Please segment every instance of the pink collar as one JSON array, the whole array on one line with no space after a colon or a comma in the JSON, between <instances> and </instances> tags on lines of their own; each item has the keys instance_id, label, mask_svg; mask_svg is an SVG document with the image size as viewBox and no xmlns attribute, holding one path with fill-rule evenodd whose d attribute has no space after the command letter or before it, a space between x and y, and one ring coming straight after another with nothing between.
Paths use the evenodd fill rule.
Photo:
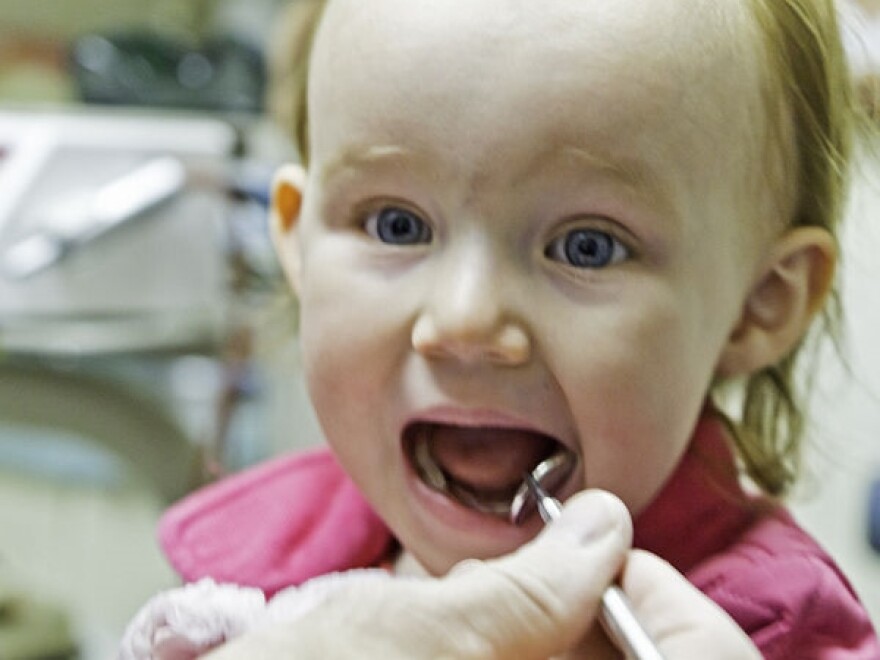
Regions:
<instances>
[{"instance_id":1,"label":"pink collar","mask_svg":"<svg viewBox=\"0 0 880 660\"><path fill-rule=\"evenodd\" d=\"M194 492L166 512L159 525L160 542L173 566L187 582L208 576L218 580L259 587L269 594L325 573L379 564L394 547L394 540L382 521L375 515L329 451L323 448L272 460ZM721 549L740 530L751 524L754 514L737 482L735 463L719 420L706 416L698 424L692 442L681 463L657 498L636 520L635 544L665 558L685 573L702 558Z\"/></svg>"},{"instance_id":2,"label":"pink collar","mask_svg":"<svg viewBox=\"0 0 880 660\"><path fill-rule=\"evenodd\" d=\"M322 574L359 567L375 566L390 551L393 539L382 521L375 515L329 451L322 448L272 460L200 489L174 505L163 515L159 525L159 540L171 564L187 583L208 576L216 580L261 588L270 596L279 590Z\"/></svg>"},{"instance_id":3,"label":"pink collar","mask_svg":"<svg viewBox=\"0 0 880 660\"><path fill-rule=\"evenodd\" d=\"M634 521L635 532L634 545L663 557L681 572L687 573L705 558L720 552L753 523L767 507L767 501L760 498L750 498L742 489L736 464L724 425L716 416L708 413L699 420L692 441L679 466L655 499Z\"/></svg>"}]
</instances>

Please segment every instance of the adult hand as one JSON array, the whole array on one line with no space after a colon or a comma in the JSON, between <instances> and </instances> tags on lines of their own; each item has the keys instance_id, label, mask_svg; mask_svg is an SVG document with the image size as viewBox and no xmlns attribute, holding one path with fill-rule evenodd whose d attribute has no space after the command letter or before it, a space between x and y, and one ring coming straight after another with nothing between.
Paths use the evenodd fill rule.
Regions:
<instances>
[{"instance_id":1,"label":"adult hand","mask_svg":"<svg viewBox=\"0 0 880 660\"><path fill-rule=\"evenodd\" d=\"M510 555L492 561L464 561L443 579L389 580L373 585L351 585L298 621L250 633L227 644L207 656L211 660L250 660L312 657L357 658L547 658L556 656L602 658L619 657L596 623L602 593L617 576L632 599L638 615L669 660L704 657L760 658L748 639L725 614L663 561L646 553L629 553L633 529L627 512L620 500L601 491L586 491L567 501L561 518L546 528L536 539Z\"/></svg>"},{"instance_id":2,"label":"adult hand","mask_svg":"<svg viewBox=\"0 0 880 660\"><path fill-rule=\"evenodd\" d=\"M747 636L723 609L697 589L669 564L655 555L637 549L629 554L620 580L623 590L627 593L636 614L667 660L680 660L702 658L712 658L716 660L759 660L763 657Z\"/></svg>"}]
</instances>

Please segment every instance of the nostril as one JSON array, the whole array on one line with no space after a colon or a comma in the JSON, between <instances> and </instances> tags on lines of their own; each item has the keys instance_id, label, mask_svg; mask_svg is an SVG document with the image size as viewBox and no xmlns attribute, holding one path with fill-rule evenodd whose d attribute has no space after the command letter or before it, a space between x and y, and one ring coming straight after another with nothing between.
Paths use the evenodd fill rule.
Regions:
<instances>
[{"instance_id":1,"label":"nostril","mask_svg":"<svg viewBox=\"0 0 880 660\"><path fill-rule=\"evenodd\" d=\"M493 342L493 346L490 355L495 361L507 364L520 364L529 361L531 349L529 336L521 325L510 323L504 325Z\"/></svg>"},{"instance_id":2,"label":"nostril","mask_svg":"<svg viewBox=\"0 0 880 660\"><path fill-rule=\"evenodd\" d=\"M460 328L456 331L452 328L440 328L429 315L423 315L415 322L411 335L411 342L415 351L426 357L437 359L446 358L455 359L465 363L485 361L506 365L515 365L527 362L530 358L531 346L528 334L520 324L508 322L498 324L491 328L479 329Z\"/></svg>"},{"instance_id":3,"label":"nostril","mask_svg":"<svg viewBox=\"0 0 880 660\"><path fill-rule=\"evenodd\" d=\"M436 328L427 315L420 315L414 324L411 334L411 342L415 350L421 353L429 353L436 350L437 338L438 340Z\"/></svg>"}]
</instances>

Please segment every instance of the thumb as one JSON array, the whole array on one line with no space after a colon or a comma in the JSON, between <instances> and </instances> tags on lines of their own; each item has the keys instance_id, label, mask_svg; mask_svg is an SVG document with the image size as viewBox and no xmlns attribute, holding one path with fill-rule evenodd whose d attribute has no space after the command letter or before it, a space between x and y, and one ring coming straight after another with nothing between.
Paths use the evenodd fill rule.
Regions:
<instances>
[{"instance_id":1,"label":"thumb","mask_svg":"<svg viewBox=\"0 0 880 660\"><path fill-rule=\"evenodd\" d=\"M567 501L560 518L547 526L538 537L510 555L491 561L469 561L460 565L443 580L439 595L447 629L456 631L457 643L463 644L461 656L536 658L546 658L574 647L588 631L597 617L601 595L620 570L632 541L632 526L629 514L622 502L609 493L595 490L580 493Z\"/></svg>"},{"instance_id":2,"label":"thumb","mask_svg":"<svg viewBox=\"0 0 880 660\"><path fill-rule=\"evenodd\" d=\"M669 564L660 558L645 551L634 551L629 555L622 573L621 582L641 620L646 623L650 633L666 657L672 658L695 657L710 657L718 659L758 659L762 656L746 634L724 610L701 592Z\"/></svg>"}]
</instances>

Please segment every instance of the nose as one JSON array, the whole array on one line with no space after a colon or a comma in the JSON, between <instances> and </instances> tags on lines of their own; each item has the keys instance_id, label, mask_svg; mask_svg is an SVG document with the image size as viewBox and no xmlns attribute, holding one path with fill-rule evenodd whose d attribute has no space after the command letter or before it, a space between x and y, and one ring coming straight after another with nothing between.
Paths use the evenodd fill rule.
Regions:
<instances>
[{"instance_id":1,"label":"nose","mask_svg":"<svg viewBox=\"0 0 880 660\"><path fill-rule=\"evenodd\" d=\"M483 255L476 255L477 250L470 250L454 259L436 276L412 329L412 346L420 355L436 359L453 359L469 364L484 362L506 366L516 366L529 362L531 351L531 341L524 323L511 312L509 301L515 292L501 270Z\"/></svg>"}]
</instances>

